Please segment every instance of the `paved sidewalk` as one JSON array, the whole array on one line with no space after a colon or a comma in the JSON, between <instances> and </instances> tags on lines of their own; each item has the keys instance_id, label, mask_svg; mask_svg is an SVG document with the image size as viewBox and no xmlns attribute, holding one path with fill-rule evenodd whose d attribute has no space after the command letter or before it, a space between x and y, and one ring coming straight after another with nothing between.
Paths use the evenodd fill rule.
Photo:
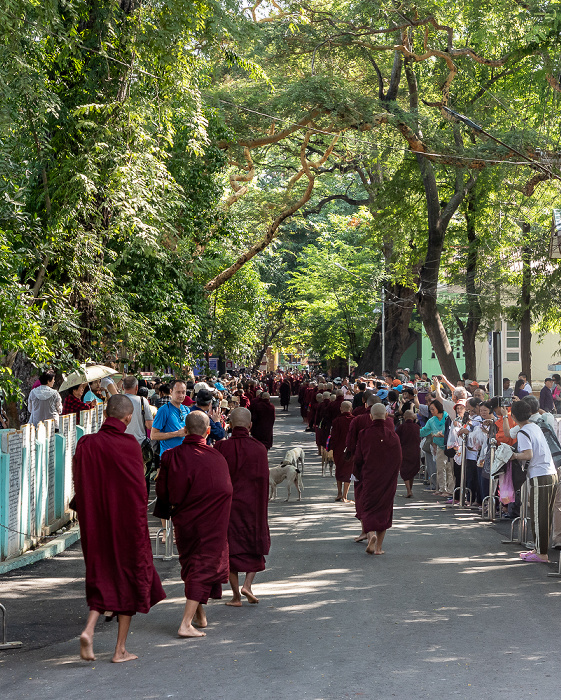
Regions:
<instances>
[{"instance_id":1,"label":"paved sidewalk","mask_svg":"<svg viewBox=\"0 0 561 700\"><path fill-rule=\"evenodd\" d=\"M9 638L23 640L23 649L0 653L1 700L80 698L129 700L171 698L216 700L265 696L281 700L334 700L360 696L368 698L499 698L536 696L557 700L561 581L545 576L553 567L520 563L516 548L502 545L500 532L468 512L451 511L416 485L412 503L397 495L393 526L384 543L386 555L372 558L352 538L358 531L352 506L334 503L335 481L322 476L312 434L305 433L294 398L288 416L278 412L275 445L269 456L271 465L278 463L289 446L304 445L307 458L302 502L283 503L286 487L279 486L278 500L269 506L273 544L266 571L258 575L254 588L261 602L235 609L216 601L208 605L209 626L206 639L181 640L175 636L185 600L177 562L156 563L169 597L149 614L135 617L128 646L141 659L117 666L110 663L117 625L100 623L96 636L96 663L78 661L78 636L87 612L83 592L83 564L78 544L55 558L0 577L0 599L9 610Z\"/></svg>"}]
</instances>

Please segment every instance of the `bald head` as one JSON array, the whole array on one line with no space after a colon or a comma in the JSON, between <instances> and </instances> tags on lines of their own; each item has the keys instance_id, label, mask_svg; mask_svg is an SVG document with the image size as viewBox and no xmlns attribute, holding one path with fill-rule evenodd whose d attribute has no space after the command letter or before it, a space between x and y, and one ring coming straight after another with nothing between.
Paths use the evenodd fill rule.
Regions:
<instances>
[{"instance_id":1,"label":"bald head","mask_svg":"<svg viewBox=\"0 0 561 700\"><path fill-rule=\"evenodd\" d=\"M385 420L387 415L386 409L384 405L380 403L376 403L378 404L373 405L370 412L373 420L378 420L380 419Z\"/></svg>"},{"instance_id":2,"label":"bald head","mask_svg":"<svg viewBox=\"0 0 561 700\"><path fill-rule=\"evenodd\" d=\"M381 403L381 399L375 394L370 394L367 399L367 406L370 407L377 404Z\"/></svg>"},{"instance_id":3,"label":"bald head","mask_svg":"<svg viewBox=\"0 0 561 700\"><path fill-rule=\"evenodd\" d=\"M122 421L129 416L131 416L134 410L134 406L131 400L126 395L116 394L109 398L106 408L106 415L109 417L115 418Z\"/></svg>"},{"instance_id":4,"label":"bald head","mask_svg":"<svg viewBox=\"0 0 561 700\"><path fill-rule=\"evenodd\" d=\"M336 392L336 397L340 397L344 396L344 391L342 389L338 389Z\"/></svg>"},{"instance_id":5,"label":"bald head","mask_svg":"<svg viewBox=\"0 0 561 700\"><path fill-rule=\"evenodd\" d=\"M331 393L328 391L324 391L323 394L323 398L326 399L330 399L331 397Z\"/></svg>"},{"instance_id":6,"label":"bald head","mask_svg":"<svg viewBox=\"0 0 561 700\"><path fill-rule=\"evenodd\" d=\"M249 410L243 407L239 407L234 409L231 413L229 417L229 421L232 427L240 427L249 428L251 424L251 414Z\"/></svg>"},{"instance_id":7,"label":"bald head","mask_svg":"<svg viewBox=\"0 0 561 700\"><path fill-rule=\"evenodd\" d=\"M352 403L349 401L342 401L340 409L341 413L347 413L351 412L352 408Z\"/></svg>"},{"instance_id":8,"label":"bald head","mask_svg":"<svg viewBox=\"0 0 561 700\"><path fill-rule=\"evenodd\" d=\"M406 410L403 414L403 419L406 420L415 420L415 413L411 410Z\"/></svg>"},{"instance_id":9,"label":"bald head","mask_svg":"<svg viewBox=\"0 0 561 700\"><path fill-rule=\"evenodd\" d=\"M200 410L192 411L187 415L185 421L185 426L188 434L203 436L207 435L210 425L209 417L204 411Z\"/></svg>"},{"instance_id":10,"label":"bald head","mask_svg":"<svg viewBox=\"0 0 561 700\"><path fill-rule=\"evenodd\" d=\"M269 401L270 400L270 396L269 392L263 392L260 394L260 398L265 401Z\"/></svg>"}]
</instances>

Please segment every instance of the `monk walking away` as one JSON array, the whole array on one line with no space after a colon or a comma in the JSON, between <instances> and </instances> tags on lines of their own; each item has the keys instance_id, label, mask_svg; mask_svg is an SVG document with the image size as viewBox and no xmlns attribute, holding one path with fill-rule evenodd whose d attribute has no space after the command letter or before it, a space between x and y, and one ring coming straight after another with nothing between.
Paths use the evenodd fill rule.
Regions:
<instances>
[{"instance_id":1,"label":"monk walking away","mask_svg":"<svg viewBox=\"0 0 561 700\"><path fill-rule=\"evenodd\" d=\"M267 450L261 443L250 436L251 420L250 411L241 407L235 409L230 416L232 435L229 440L217 443L215 447L227 460L233 488L232 504L228 532L230 583L233 593L232 600L225 604L235 607L242 607L242 594L251 603L256 604L260 602L251 589L256 573L265 569L265 556L269 553L270 541L268 521L269 472ZM239 572L245 573L245 580L240 593Z\"/></svg>"},{"instance_id":2,"label":"monk walking away","mask_svg":"<svg viewBox=\"0 0 561 700\"><path fill-rule=\"evenodd\" d=\"M330 443L330 448L333 452L336 470L337 494L335 501L345 503L349 503L348 494L352 472L353 464L352 458L347 459L345 452L346 442L348 433L353 417L351 413L352 405L350 401L342 401L339 407L340 415L334 418L331 428Z\"/></svg>"},{"instance_id":3,"label":"monk walking away","mask_svg":"<svg viewBox=\"0 0 561 700\"><path fill-rule=\"evenodd\" d=\"M403 415L403 423L396 427L396 432L400 441L402 452L402 461L400 469L400 474L406 486L406 498L413 498L412 488L414 479L420 470L420 428L416 420L415 413L410 410L406 410Z\"/></svg>"},{"instance_id":4,"label":"monk walking away","mask_svg":"<svg viewBox=\"0 0 561 700\"><path fill-rule=\"evenodd\" d=\"M386 419L387 415L384 404L375 404L371 409L372 424L360 432L356 446L354 474L361 484L359 509L363 531L368 537L367 554L383 555L382 545L386 532L392 525L394 500L402 458L400 441L393 428Z\"/></svg>"},{"instance_id":5,"label":"monk walking away","mask_svg":"<svg viewBox=\"0 0 561 700\"><path fill-rule=\"evenodd\" d=\"M220 599L222 595L222 584L228 582L229 563L228 558L228 529L232 497L232 485L226 460L217 450L205 443L210 431L210 420L204 411L192 411L185 419L186 436L181 445L168 450L162 456L160 472L156 481L157 499L154 516L172 519L181 568L181 577L184 582L186 602L183 617L178 632L179 637L191 638L202 637L206 634L192 624L202 628L208 626L204 606L209 598Z\"/></svg>"},{"instance_id":6,"label":"monk walking away","mask_svg":"<svg viewBox=\"0 0 561 700\"><path fill-rule=\"evenodd\" d=\"M118 663L139 658L127 650L125 645L132 617L136 612L147 613L151 607L166 597L153 563L147 516L147 496L142 453L135 436L124 433L133 416L134 406L127 396L117 394L110 397L106 409L107 417L98 433L81 437L77 444L73 465L75 496L70 506L77 511L80 527L82 548L86 566L86 597L90 611L86 626L80 637L80 657L88 661L96 660L93 649L94 629L100 615L107 611L118 618L118 633L116 646L112 661Z\"/></svg>"}]
</instances>

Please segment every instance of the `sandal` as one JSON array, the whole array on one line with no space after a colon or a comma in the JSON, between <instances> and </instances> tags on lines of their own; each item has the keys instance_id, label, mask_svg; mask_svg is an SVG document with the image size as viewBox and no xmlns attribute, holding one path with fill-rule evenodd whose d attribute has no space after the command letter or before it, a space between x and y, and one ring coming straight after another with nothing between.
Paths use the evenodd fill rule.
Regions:
<instances>
[{"instance_id":1,"label":"sandal","mask_svg":"<svg viewBox=\"0 0 561 700\"><path fill-rule=\"evenodd\" d=\"M548 559L543 559L535 552L520 553L520 557L523 561L527 562L538 563L548 563Z\"/></svg>"}]
</instances>

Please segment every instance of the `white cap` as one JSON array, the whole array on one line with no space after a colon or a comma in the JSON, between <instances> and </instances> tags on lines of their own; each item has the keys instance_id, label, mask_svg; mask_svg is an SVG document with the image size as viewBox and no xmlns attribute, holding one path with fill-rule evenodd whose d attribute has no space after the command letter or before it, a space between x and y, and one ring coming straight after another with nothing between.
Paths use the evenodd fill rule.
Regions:
<instances>
[{"instance_id":1,"label":"white cap","mask_svg":"<svg viewBox=\"0 0 561 700\"><path fill-rule=\"evenodd\" d=\"M206 382L200 382L195 384L194 388L194 392L197 393L202 390L210 391L210 388Z\"/></svg>"}]
</instances>

